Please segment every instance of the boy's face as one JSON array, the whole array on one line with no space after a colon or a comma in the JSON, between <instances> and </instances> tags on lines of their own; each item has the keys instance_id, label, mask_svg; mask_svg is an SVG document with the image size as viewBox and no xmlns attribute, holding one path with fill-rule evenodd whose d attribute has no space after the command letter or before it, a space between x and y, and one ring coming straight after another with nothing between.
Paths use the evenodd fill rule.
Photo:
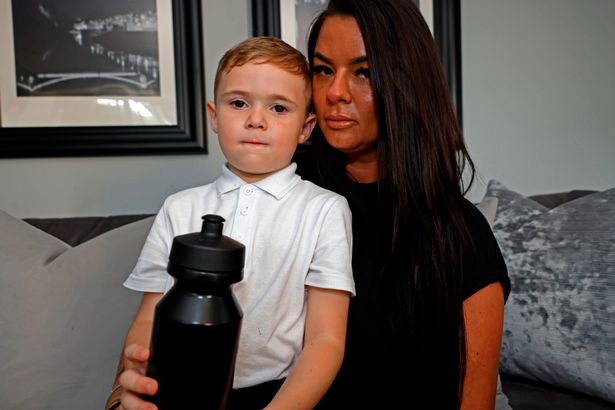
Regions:
<instances>
[{"instance_id":1,"label":"boy's face","mask_svg":"<svg viewBox=\"0 0 615 410\"><path fill-rule=\"evenodd\" d=\"M247 182L255 182L289 165L297 145L307 140L315 124L315 115L306 115L309 93L305 80L271 64L260 64L248 63L240 66L232 68L230 72L221 76L219 83L215 103L208 100L207 109L213 130L218 134L220 146L227 160L230 169Z\"/></svg>"}]
</instances>

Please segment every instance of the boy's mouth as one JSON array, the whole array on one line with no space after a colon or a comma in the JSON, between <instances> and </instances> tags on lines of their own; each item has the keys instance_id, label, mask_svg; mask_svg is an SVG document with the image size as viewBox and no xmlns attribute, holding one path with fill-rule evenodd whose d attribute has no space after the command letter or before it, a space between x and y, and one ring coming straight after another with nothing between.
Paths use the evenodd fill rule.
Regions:
<instances>
[{"instance_id":1,"label":"boy's mouth","mask_svg":"<svg viewBox=\"0 0 615 410\"><path fill-rule=\"evenodd\" d=\"M248 146L259 147L263 147L269 144L267 144L261 141L255 140L244 140L240 142L242 143L240 144L244 144Z\"/></svg>"}]
</instances>

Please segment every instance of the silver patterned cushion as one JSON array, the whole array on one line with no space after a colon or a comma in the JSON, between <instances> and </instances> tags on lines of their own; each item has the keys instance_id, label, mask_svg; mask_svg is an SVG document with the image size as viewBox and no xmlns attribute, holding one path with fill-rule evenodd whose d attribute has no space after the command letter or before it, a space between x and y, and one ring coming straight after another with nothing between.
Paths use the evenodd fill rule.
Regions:
<instances>
[{"instance_id":1,"label":"silver patterned cushion","mask_svg":"<svg viewBox=\"0 0 615 410\"><path fill-rule=\"evenodd\" d=\"M508 189L497 181L490 181L486 195L498 198L498 207L493 230L505 258L512 284L512 290L506 306L500 368L503 372L541 381L615 402L615 188L582 197L549 210L536 202Z\"/></svg>"}]
</instances>

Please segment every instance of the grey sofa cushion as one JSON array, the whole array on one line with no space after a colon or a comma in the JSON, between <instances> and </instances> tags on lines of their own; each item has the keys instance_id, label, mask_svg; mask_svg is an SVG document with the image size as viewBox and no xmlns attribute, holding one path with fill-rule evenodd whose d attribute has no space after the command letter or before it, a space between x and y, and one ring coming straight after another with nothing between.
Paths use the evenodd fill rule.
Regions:
<instances>
[{"instance_id":1,"label":"grey sofa cushion","mask_svg":"<svg viewBox=\"0 0 615 410\"><path fill-rule=\"evenodd\" d=\"M79 409L102 408L110 389L125 335L140 300L140 295L123 288L122 283L134 266L152 222L152 217L114 229L74 248L18 219L0 211L0 375L0 395L3 409Z\"/></svg>"},{"instance_id":2,"label":"grey sofa cushion","mask_svg":"<svg viewBox=\"0 0 615 410\"><path fill-rule=\"evenodd\" d=\"M507 264L512 284L512 291L506 306L500 369L506 373L540 381L615 402L615 188L587 195L556 207L550 210L534 201L508 189L496 181L490 181L486 195L498 197L498 208L493 229Z\"/></svg>"}]
</instances>

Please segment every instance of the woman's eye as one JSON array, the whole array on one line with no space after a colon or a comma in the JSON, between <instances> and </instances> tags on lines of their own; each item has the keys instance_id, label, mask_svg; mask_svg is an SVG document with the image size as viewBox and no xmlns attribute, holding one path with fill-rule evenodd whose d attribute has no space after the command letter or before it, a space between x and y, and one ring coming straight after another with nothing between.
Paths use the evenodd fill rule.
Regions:
<instances>
[{"instance_id":1,"label":"woman's eye","mask_svg":"<svg viewBox=\"0 0 615 410\"><path fill-rule=\"evenodd\" d=\"M329 75L333 72L330 67L329 67L325 65L317 65L313 66L312 71L313 75Z\"/></svg>"},{"instance_id":2,"label":"woman's eye","mask_svg":"<svg viewBox=\"0 0 615 410\"><path fill-rule=\"evenodd\" d=\"M369 68L359 68L356 73L357 76L368 79L370 78L370 75Z\"/></svg>"},{"instance_id":3,"label":"woman's eye","mask_svg":"<svg viewBox=\"0 0 615 410\"><path fill-rule=\"evenodd\" d=\"M282 113L287 111L287 108L284 106L280 104L275 104L272 108L273 111L277 113Z\"/></svg>"},{"instance_id":4,"label":"woman's eye","mask_svg":"<svg viewBox=\"0 0 615 410\"><path fill-rule=\"evenodd\" d=\"M244 101L240 100L232 100L230 103L231 106L235 108L245 108L247 105Z\"/></svg>"}]
</instances>

